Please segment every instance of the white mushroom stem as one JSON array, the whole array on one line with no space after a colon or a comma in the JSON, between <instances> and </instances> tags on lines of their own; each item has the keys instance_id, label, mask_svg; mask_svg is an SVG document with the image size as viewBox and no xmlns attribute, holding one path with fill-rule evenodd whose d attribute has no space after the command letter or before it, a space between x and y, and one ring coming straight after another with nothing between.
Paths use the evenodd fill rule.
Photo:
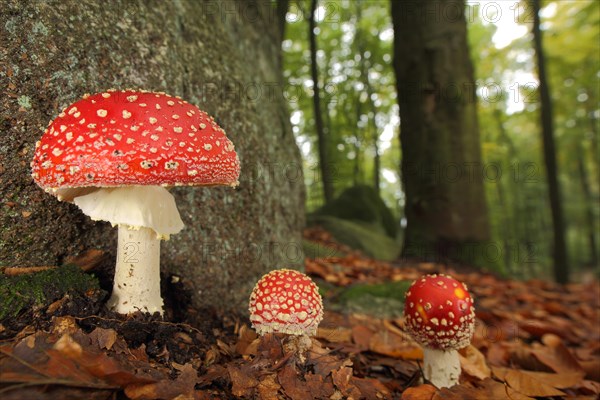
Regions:
<instances>
[{"instance_id":1,"label":"white mushroom stem","mask_svg":"<svg viewBox=\"0 0 600 400\"><path fill-rule=\"evenodd\" d=\"M458 384L461 371L460 361L458 352L455 350L441 350L424 347L424 362L423 371L425 379L438 388L451 387Z\"/></svg>"},{"instance_id":2,"label":"white mushroom stem","mask_svg":"<svg viewBox=\"0 0 600 400\"><path fill-rule=\"evenodd\" d=\"M113 291L107 306L119 313L126 314L138 311L162 314L163 302L160 293L160 240L165 239L181 230L183 225L173 197L165 188L158 186L131 186L133 187L100 188L90 193L74 198L73 201L83 212L94 220L104 220L118 226L118 249Z\"/></svg>"},{"instance_id":3,"label":"white mushroom stem","mask_svg":"<svg viewBox=\"0 0 600 400\"><path fill-rule=\"evenodd\" d=\"M107 304L110 309L122 314L127 314L139 311L152 313L157 312L162 313L163 302L160 290L160 240L154 230L147 228L131 229L125 225L118 225L118 243L117 258L112 295Z\"/></svg>"}]
</instances>

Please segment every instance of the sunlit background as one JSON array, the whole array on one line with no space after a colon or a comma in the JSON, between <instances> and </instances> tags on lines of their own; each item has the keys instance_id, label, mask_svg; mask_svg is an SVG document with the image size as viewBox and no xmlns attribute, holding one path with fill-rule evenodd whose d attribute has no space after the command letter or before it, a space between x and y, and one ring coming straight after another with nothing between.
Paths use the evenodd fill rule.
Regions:
<instances>
[{"instance_id":1,"label":"sunlit background","mask_svg":"<svg viewBox=\"0 0 600 400\"><path fill-rule=\"evenodd\" d=\"M551 266L550 244L552 236L540 131L538 97L531 29L532 18L521 3L513 1L468 1L466 13L471 54L475 68L485 184L494 240L501 242L509 251L504 251L504 268L516 275L531 276ZM374 185L379 178L380 195L394 212L400 226L405 226L403 215L404 198L400 174L399 114L392 61L394 36L388 3L381 1L329 1L321 3L316 15L317 54L325 133L328 138L327 150L334 170L334 190L336 195L355 184ZM571 264L576 267L590 266L598 255L599 178L598 126L600 115L598 103L598 85L600 74L599 1L546 1L541 13L553 106L560 177L567 225L567 242ZM317 142L312 101L314 83L311 78L307 20L308 2L291 2L287 18L286 37L283 43L285 76L294 134L303 156L307 195L307 211L313 212L324 204L318 165Z\"/></svg>"}]
</instances>

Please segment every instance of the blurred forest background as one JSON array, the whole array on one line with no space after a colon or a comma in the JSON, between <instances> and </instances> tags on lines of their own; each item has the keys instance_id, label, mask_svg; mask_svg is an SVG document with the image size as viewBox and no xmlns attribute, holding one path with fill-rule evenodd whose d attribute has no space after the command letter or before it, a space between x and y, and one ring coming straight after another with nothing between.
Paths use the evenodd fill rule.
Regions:
<instances>
[{"instance_id":1,"label":"blurred forest background","mask_svg":"<svg viewBox=\"0 0 600 400\"><path fill-rule=\"evenodd\" d=\"M599 154L600 1L559 1L391 2L365 0L289 1L283 41L284 75L294 134L303 155L309 222L322 224L339 238L380 258L410 257L455 259L519 278L546 277L562 281L581 279L582 273L598 270L599 244ZM418 63L407 67L413 54L437 54L437 47L454 46L463 33L469 51L464 54L451 49L441 70L422 71ZM479 224L480 233L462 235L451 229L411 233L411 224L438 226L463 202L463 218L456 225L468 231L473 219ZM443 143L418 143L409 131L426 123L427 116L402 113L401 104L408 110L415 101L432 108L430 117L437 120L425 138L445 137ZM447 212L419 219L433 203L416 204L435 190ZM463 142L478 145L476 150L464 148L448 155L445 149L463 134L471 137ZM457 106L442 118L438 111L445 104ZM420 242L422 252L410 252L407 243ZM469 105L476 105L476 120L468 122ZM455 237L462 247L443 245ZM469 81L469 56L474 70L473 82ZM480 196L484 205L468 205ZM465 6L464 19L456 11ZM435 132L442 125L451 132ZM409 158L420 160L410 168ZM471 152L473 156L464 158L461 152ZM481 184L483 190L471 194ZM378 194L386 205L379 204Z\"/></svg>"}]
</instances>

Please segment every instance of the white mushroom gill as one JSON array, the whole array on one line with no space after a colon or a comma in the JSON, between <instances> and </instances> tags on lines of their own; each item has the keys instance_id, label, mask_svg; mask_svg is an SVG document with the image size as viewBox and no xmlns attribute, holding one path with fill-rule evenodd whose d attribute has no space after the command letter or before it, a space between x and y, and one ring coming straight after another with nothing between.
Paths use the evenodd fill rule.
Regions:
<instances>
[{"instance_id":1,"label":"white mushroom gill","mask_svg":"<svg viewBox=\"0 0 600 400\"><path fill-rule=\"evenodd\" d=\"M102 220L118 226L118 246L113 291L108 303L109 308L121 314L127 314L137 311L162 313L163 303L160 292L160 240L169 238L170 234L178 233L184 226L182 222L173 197L165 188L158 186L132 186L113 188L101 188L91 193L74 198L73 202L87 215L94 220Z\"/></svg>"}]
</instances>

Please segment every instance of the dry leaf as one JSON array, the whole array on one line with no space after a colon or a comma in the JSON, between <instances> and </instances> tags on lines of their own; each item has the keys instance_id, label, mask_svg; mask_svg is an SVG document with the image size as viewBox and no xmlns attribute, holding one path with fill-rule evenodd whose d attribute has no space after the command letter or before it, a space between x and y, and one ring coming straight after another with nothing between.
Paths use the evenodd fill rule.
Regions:
<instances>
[{"instance_id":1,"label":"dry leaf","mask_svg":"<svg viewBox=\"0 0 600 400\"><path fill-rule=\"evenodd\" d=\"M428 384L424 384L416 387L412 387L405 390L402 395L401 400L431 400L437 391L437 389L433 386Z\"/></svg>"},{"instance_id":2,"label":"dry leaf","mask_svg":"<svg viewBox=\"0 0 600 400\"><path fill-rule=\"evenodd\" d=\"M473 377L477 378L481 380L491 377L491 371L486 362L485 358L481 352L471 345L459 351L459 356L462 369L465 373Z\"/></svg>"},{"instance_id":3,"label":"dry leaf","mask_svg":"<svg viewBox=\"0 0 600 400\"><path fill-rule=\"evenodd\" d=\"M497 367L493 367L492 369L495 376L501 380L506 382L509 386L523 394L530 396L536 396L540 397L547 396L562 396L566 394L558 389L563 388L568 388L581 383L582 379L580 374L557 374L519 370Z\"/></svg>"}]
</instances>

